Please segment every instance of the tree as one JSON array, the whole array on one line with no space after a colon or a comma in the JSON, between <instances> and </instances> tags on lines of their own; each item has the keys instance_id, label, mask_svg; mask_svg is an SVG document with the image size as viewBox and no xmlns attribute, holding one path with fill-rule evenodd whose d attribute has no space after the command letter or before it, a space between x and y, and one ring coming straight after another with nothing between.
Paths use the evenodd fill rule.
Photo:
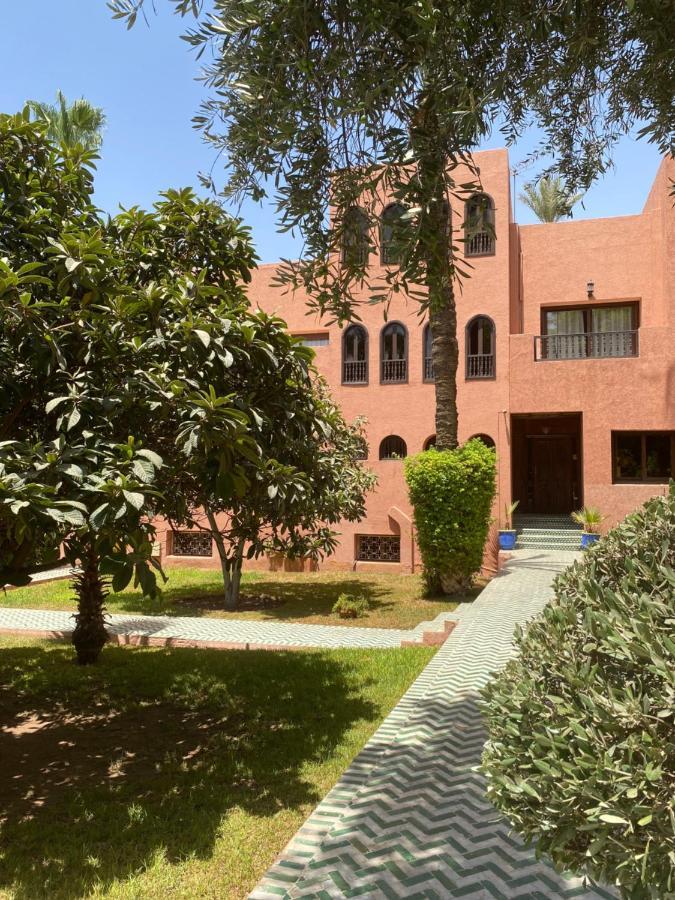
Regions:
<instances>
[{"instance_id":1,"label":"tree","mask_svg":"<svg viewBox=\"0 0 675 900\"><path fill-rule=\"evenodd\" d=\"M559 176L543 176L536 185L532 184L525 185L523 193L520 194L519 199L534 212L541 222L551 223L572 215L572 207L583 197L583 192L572 193L566 190Z\"/></svg>"},{"instance_id":2,"label":"tree","mask_svg":"<svg viewBox=\"0 0 675 900\"><path fill-rule=\"evenodd\" d=\"M507 140L513 140L534 119L545 135L536 152L551 155L571 188L585 187L608 166L612 143L639 121L645 134L666 150L673 146L672 96L675 81L670 10L661 1L552 4L546 0L505 0L497 4L480 0L465 3L344 0L215 0L203 16L199 0L172 0L178 14L197 16L197 24L185 37L200 53L208 46L213 61L204 69L204 79L214 94L195 121L210 142L228 159L228 196L263 198L274 184L282 229L300 228L306 242L302 260L284 265L281 283L304 286L314 307L343 321L358 317L358 304L374 297L385 302L397 291L413 296L429 314L435 379L437 447L453 448L457 441L456 376L458 358L454 293L455 278L467 274L457 263L456 247L448 241L447 199L474 190L480 179L470 153L498 120ZM353 206L362 206L373 235L374 213L385 196L410 207L399 237L399 267L389 271L380 284L367 284L367 253L339 253L350 240ZM146 0L111 0L113 14L133 25ZM461 162L473 173L468 184L457 184L455 176Z\"/></svg>"},{"instance_id":3,"label":"tree","mask_svg":"<svg viewBox=\"0 0 675 900\"><path fill-rule=\"evenodd\" d=\"M102 133L107 119L102 108L93 106L83 97L69 103L59 89L56 104L30 100L27 104L35 119L47 124L47 134L50 140L69 148L80 146L86 150L98 150L102 142Z\"/></svg>"}]
</instances>

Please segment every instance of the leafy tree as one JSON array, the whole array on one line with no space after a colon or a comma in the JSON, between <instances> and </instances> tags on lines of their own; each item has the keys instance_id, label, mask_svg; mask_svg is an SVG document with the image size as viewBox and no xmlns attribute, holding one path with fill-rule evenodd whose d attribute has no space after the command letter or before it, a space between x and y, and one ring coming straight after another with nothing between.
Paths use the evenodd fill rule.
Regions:
<instances>
[{"instance_id":1,"label":"leafy tree","mask_svg":"<svg viewBox=\"0 0 675 900\"><path fill-rule=\"evenodd\" d=\"M519 198L526 206L532 210L541 222L552 223L572 215L572 207L583 197L583 192L569 192L564 186L559 176L545 176L536 184L526 184Z\"/></svg>"},{"instance_id":2,"label":"leafy tree","mask_svg":"<svg viewBox=\"0 0 675 900\"><path fill-rule=\"evenodd\" d=\"M448 240L447 199L474 189L480 180L469 155L496 121L509 141L534 120L543 128L543 139L536 152L550 155L570 186L586 186L607 167L613 142L639 121L645 134L665 150L672 148L674 67L672 55L672 19L668 5L656 0L638 3L621 0L557 4L536 0L407 3L396 0L215 0L204 13L200 0L172 0L177 13L198 18L186 39L201 52L209 47L211 61L203 73L214 94L195 121L216 149L225 151L229 176L227 195L263 198L274 184L282 229L300 228L306 242L302 260L285 266L281 281L306 288L312 305L342 321L358 317L358 304L373 297L385 301L399 291L414 297L429 314L436 390L436 445L443 450L457 444L456 374L457 350L454 280L466 273L457 262L457 247ZM368 283L368 252L352 252L355 205L363 208L372 245L377 211L385 196L410 207L397 237L399 266L388 271L379 283ZM113 14L133 25L146 0L110 0ZM473 174L468 184L456 183L458 164L465 163Z\"/></svg>"},{"instance_id":3,"label":"leafy tree","mask_svg":"<svg viewBox=\"0 0 675 900\"><path fill-rule=\"evenodd\" d=\"M49 139L68 148L79 146L86 150L98 150L102 142L102 133L107 119L102 108L93 106L83 97L69 103L59 89L56 104L30 100L27 104L35 119L46 124Z\"/></svg>"}]
</instances>

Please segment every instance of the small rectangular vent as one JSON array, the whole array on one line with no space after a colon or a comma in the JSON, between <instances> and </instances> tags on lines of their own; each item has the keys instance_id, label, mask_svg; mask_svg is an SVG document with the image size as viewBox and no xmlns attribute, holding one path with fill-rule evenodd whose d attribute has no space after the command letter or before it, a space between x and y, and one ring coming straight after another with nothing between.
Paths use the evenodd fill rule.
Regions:
<instances>
[{"instance_id":1,"label":"small rectangular vent","mask_svg":"<svg viewBox=\"0 0 675 900\"><path fill-rule=\"evenodd\" d=\"M397 535L359 535L357 539L357 560L362 561L385 562L400 562L400 537Z\"/></svg>"}]
</instances>

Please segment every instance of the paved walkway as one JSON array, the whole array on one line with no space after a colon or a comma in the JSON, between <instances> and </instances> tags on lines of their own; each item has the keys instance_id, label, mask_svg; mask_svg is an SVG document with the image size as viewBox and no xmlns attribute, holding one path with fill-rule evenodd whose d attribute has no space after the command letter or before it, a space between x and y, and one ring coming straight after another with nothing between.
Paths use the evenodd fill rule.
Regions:
<instances>
[{"instance_id":1,"label":"paved walkway","mask_svg":"<svg viewBox=\"0 0 675 900\"><path fill-rule=\"evenodd\" d=\"M443 635L447 623L454 623L456 618L453 612L442 614L430 622L423 622L410 630L373 628L250 620L190 617L126 615L108 615L108 629L114 641L125 643L133 643L163 646L198 646L234 649L273 649L318 647L325 648L391 648L410 643L423 643L425 635ZM64 611L1 608L0 613L0 633L24 633L47 638L66 638L72 633L74 626L73 613Z\"/></svg>"},{"instance_id":2,"label":"paved walkway","mask_svg":"<svg viewBox=\"0 0 675 900\"><path fill-rule=\"evenodd\" d=\"M323 898L342 897L393 898L539 898L615 898L613 891L563 878L526 848L486 798L484 778L476 771L486 736L477 704L479 689L487 682L490 672L504 665L513 651L512 638L515 625L531 618L547 604L552 577L577 557L570 552L518 551L504 573L490 583L475 602L458 608L459 625L325 799L321 802L255 890L250 898Z\"/></svg>"}]
</instances>

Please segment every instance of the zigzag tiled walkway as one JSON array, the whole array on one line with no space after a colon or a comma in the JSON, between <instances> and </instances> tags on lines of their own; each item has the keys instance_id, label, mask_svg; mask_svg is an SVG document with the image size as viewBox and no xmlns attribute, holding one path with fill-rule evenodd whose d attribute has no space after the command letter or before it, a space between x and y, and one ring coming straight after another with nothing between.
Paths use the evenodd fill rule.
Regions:
<instances>
[{"instance_id":1,"label":"zigzag tiled walkway","mask_svg":"<svg viewBox=\"0 0 675 900\"><path fill-rule=\"evenodd\" d=\"M511 653L514 627L537 613L548 602L552 577L576 557L571 552L519 551L501 576L493 580L474 603L460 608L457 628L326 798L322 801L254 891L250 898L329 898L333 897L420 898L608 898L617 896L611 890L563 878L524 845L485 797L483 777L473 769L479 763L485 734L477 704L478 690L485 684L491 671L504 665Z\"/></svg>"}]
</instances>

